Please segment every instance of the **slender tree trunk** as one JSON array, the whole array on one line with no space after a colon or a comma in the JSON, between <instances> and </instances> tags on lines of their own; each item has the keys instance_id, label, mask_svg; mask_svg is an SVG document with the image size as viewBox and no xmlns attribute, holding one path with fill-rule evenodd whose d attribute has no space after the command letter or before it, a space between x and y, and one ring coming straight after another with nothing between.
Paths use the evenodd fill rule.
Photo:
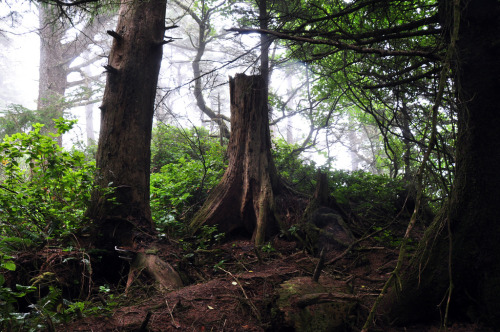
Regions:
<instances>
[{"instance_id":1,"label":"slender tree trunk","mask_svg":"<svg viewBox=\"0 0 500 332\"><path fill-rule=\"evenodd\" d=\"M195 80L194 90L194 94L196 99L198 108L203 112L201 113L208 115L211 120L216 122L219 125L220 135L228 139L230 135L229 130L220 114L216 114L206 103L205 99L203 95L201 72L200 66L200 62L205 50L206 46L206 41L201 39L204 38L205 30L200 26L199 40L199 44L197 49L197 53L192 63L193 72Z\"/></svg>"},{"instance_id":2,"label":"slender tree trunk","mask_svg":"<svg viewBox=\"0 0 500 332\"><path fill-rule=\"evenodd\" d=\"M190 7L177 0L174 0L174 3L184 10L194 19L198 26L198 45L194 46L196 50L196 54L193 60L192 65L194 77L194 83L195 83L193 92L196 99L197 105L203 114L205 114L213 121L218 124L220 132L220 136L229 139L230 133L225 121L226 117L221 116L220 111L218 114L211 108L207 104L203 94L202 79L202 74L200 64L202 58L204 54L208 43L214 39L210 35L211 28L210 24L210 20L212 13L212 9L205 9L202 4L201 15L196 14Z\"/></svg>"},{"instance_id":3,"label":"slender tree trunk","mask_svg":"<svg viewBox=\"0 0 500 332\"><path fill-rule=\"evenodd\" d=\"M403 106L401 112L401 130L403 138L404 153L403 154L404 172L403 179L408 182L412 181L413 175L411 169L411 150L412 144L411 146L412 135L410 125L410 119L406 105L403 101Z\"/></svg>"},{"instance_id":4,"label":"slender tree trunk","mask_svg":"<svg viewBox=\"0 0 500 332\"><path fill-rule=\"evenodd\" d=\"M500 177L497 166L500 162L500 105L498 98L498 89L500 85L500 44L497 39L500 34L500 2L495 0L478 0L474 1L461 1L461 13L455 77L458 94L458 131L456 177L448 207L434 222L419 245L418 251L403 279L401 292L394 291L388 296L387 303L392 304L390 317L400 323L443 318L450 289L451 291L449 314L456 319L478 321L498 327L500 323L498 311L500 307L500 242L498 238L500 227L498 208L500 204ZM452 1L442 1L442 8L451 7Z\"/></svg>"},{"instance_id":5,"label":"slender tree trunk","mask_svg":"<svg viewBox=\"0 0 500 332\"><path fill-rule=\"evenodd\" d=\"M86 129L87 143L89 145L94 145L95 143L95 137L93 125L93 110L94 104L89 104L85 106Z\"/></svg>"},{"instance_id":6,"label":"slender tree trunk","mask_svg":"<svg viewBox=\"0 0 500 332\"><path fill-rule=\"evenodd\" d=\"M132 229L137 229L145 233L154 233L149 202L150 188L150 144L157 82L162 56L163 39L165 28L166 0L130 1L123 0L120 7L118 24L116 31L110 33L114 38L107 67L107 80L101 110L101 127L96 161L98 170L96 184L102 188L109 187L113 192L108 195L99 190L93 194L91 206L88 211L89 217L94 220L107 246L124 246L131 245L134 239Z\"/></svg>"},{"instance_id":7,"label":"slender tree trunk","mask_svg":"<svg viewBox=\"0 0 500 332\"><path fill-rule=\"evenodd\" d=\"M85 105L85 125L87 141L87 145L95 145L96 143L94 129L93 125L94 119L93 113L95 103L89 103ZM85 81L85 87L88 91L92 91L91 83L89 77L91 74L90 72L86 72L86 70L82 69L82 75Z\"/></svg>"},{"instance_id":8,"label":"slender tree trunk","mask_svg":"<svg viewBox=\"0 0 500 332\"><path fill-rule=\"evenodd\" d=\"M352 114L348 114L349 120L349 126L347 136L349 144L349 153L351 161L351 171L357 171L359 168L360 160L359 156L360 152L360 139L356 131L356 123L355 125L356 120Z\"/></svg>"},{"instance_id":9,"label":"slender tree trunk","mask_svg":"<svg viewBox=\"0 0 500 332\"><path fill-rule=\"evenodd\" d=\"M228 147L229 165L221 181L211 192L207 200L202 208L192 221L191 226L195 231L204 224L213 225L218 225L220 231L228 233L241 232L251 234L257 245L262 244L266 237L278 229L277 222L274 211L274 196L280 188L276 169L271 156L271 145L268 116L264 91L265 84L262 76L247 76L239 74L230 79L231 121L231 135Z\"/></svg>"}]
</instances>

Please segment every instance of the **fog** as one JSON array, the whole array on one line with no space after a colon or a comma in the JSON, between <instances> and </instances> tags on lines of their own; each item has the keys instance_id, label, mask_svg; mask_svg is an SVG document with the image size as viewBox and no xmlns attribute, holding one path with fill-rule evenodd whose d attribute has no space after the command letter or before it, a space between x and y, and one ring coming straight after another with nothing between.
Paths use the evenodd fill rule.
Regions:
<instances>
[{"instance_id":1,"label":"fog","mask_svg":"<svg viewBox=\"0 0 500 332\"><path fill-rule=\"evenodd\" d=\"M339 169L351 169L354 156L349 151L347 129L350 119L345 111L334 114L331 125L324 129L310 130L311 123L317 120L317 109L328 108L313 99L311 86L305 84L306 70L304 65L296 61L282 61L286 56L286 49L276 43L271 46L272 59L272 75L270 79L270 91L277 101L272 102L271 127L273 137L280 137L289 142L309 146L302 155L306 158L313 160L319 165L326 163L329 156L331 167ZM174 38L173 42L164 46L164 58L159 78L155 121L168 123L184 127L203 125L215 133L219 127L200 111L193 93L195 79L192 64L199 41L196 21L179 7L171 6L166 16L179 27L166 32L168 36ZM2 16L0 37L2 44L0 78L3 92L0 96L0 104L3 110L10 104L20 104L29 109L36 109L39 87L40 49L40 38L37 6L29 3L2 3L0 5ZM203 96L208 107L229 117L229 104L228 77L238 73L259 74L259 35L238 35L234 33L227 33L225 29L232 26L233 22L226 18L215 15L212 35L200 62ZM90 136L89 129L98 137L100 112L98 108L106 76L102 67L106 63L111 37L104 33L107 27L103 22L95 36L87 35L88 47L69 66L75 68L90 63L67 75L68 86L64 99L74 101L65 111L66 117L78 120L78 125L63 138L64 146L68 148L75 144L85 145ZM67 29L62 44L68 44L84 30L84 23L76 24ZM72 86L88 77L92 77L92 94L81 100L81 85ZM365 140L363 132L353 132L360 140ZM107 24L112 28L117 22L113 17ZM95 102L86 105L90 99Z\"/></svg>"}]
</instances>

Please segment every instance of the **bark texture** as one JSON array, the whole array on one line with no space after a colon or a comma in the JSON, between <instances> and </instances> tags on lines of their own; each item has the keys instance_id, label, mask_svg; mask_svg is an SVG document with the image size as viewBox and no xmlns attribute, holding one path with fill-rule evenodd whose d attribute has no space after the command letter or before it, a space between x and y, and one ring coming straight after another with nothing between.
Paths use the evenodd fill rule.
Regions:
<instances>
[{"instance_id":1,"label":"bark texture","mask_svg":"<svg viewBox=\"0 0 500 332\"><path fill-rule=\"evenodd\" d=\"M500 85L500 44L497 39L500 34L500 2L495 0L478 0L474 1L461 1L461 20L455 69L455 78L458 95L458 132L456 178L448 206L436 219L419 245L418 254L404 276L401 291L392 290L385 303L390 305L390 318L399 323L437 319L444 316L450 283L449 272L450 266L453 285L450 306L450 316L456 319L476 321L495 326L500 324L498 312L500 305L500 242L498 238L500 228L498 208L500 204L500 176L496 167L500 162L500 104L498 98L498 89ZM450 9L452 1L442 1L442 10Z\"/></svg>"},{"instance_id":2,"label":"bark texture","mask_svg":"<svg viewBox=\"0 0 500 332\"><path fill-rule=\"evenodd\" d=\"M95 223L106 246L130 246L134 240L133 229L146 233L154 233L149 203L150 189L150 148L152 124L157 83L162 56L162 50L165 27L166 0L151 0L149 1L122 1L119 13L119 19L116 31L108 33L114 38L107 67L107 80L101 110L101 127L96 162L99 169L95 184L103 188L109 187L113 192L105 195L102 191L94 192L88 215Z\"/></svg>"},{"instance_id":3,"label":"bark texture","mask_svg":"<svg viewBox=\"0 0 500 332\"><path fill-rule=\"evenodd\" d=\"M257 244L262 244L266 237L278 229L274 209L274 196L280 188L276 169L271 156L271 144L267 105L265 97L265 83L262 76L247 76L239 73L235 78L230 78L231 126L231 135L228 147L229 165L220 183L213 189L204 205L191 223L191 227L195 231L204 224L213 225L218 225L219 230L228 234L240 231L251 235Z\"/></svg>"}]
</instances>

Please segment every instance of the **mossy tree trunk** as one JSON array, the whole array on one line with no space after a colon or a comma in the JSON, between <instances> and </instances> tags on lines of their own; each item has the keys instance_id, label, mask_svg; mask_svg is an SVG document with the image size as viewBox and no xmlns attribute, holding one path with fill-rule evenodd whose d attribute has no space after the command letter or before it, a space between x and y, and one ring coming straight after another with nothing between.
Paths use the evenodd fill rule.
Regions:
<instances>
[{"instance_id":1,"label":"mossy tree trunk","mask_svg":"<svg viewBox=\"0 0 500 332\"><path fill-rule=\"evenodd\" d=\"M418 253L403 278L401 291L394 290L387 296L386 303L390 308L390 318L400 323L444 318L448 294L452 285L449 313L451 318L481 322L498 327L500 320L498 312L500 305L500 242L497 237L500 232L499 212L500 200L500 174L497 166L500 162L500 102L498 98L500 83L500 19L500 2L496 0L478 0L474 1L460 1L460 25L455 73L458 111L458 130L456 176L452 193L447 207L436 219L426 233L418 248ZM442 1L442 8L452 8L452 1Z\"/></svg>"},{"instance_id":2,"label":"mossy tree trunk","mask_svg":"<svg viewBox=\"0 0 500 332\"><path fill-rule=\"evenodd\" d=\"M227 234L241 232L251 235L256 244L262 244L267 237L278 229L274 208L274 196L280 188L276 169L271 154L271 143L266 95L264 91L265 83L262 76L248 76L239 73L235 78L230 79L231 125L231 135L228 146L229 165L220 183L213 189L204 205L191 222L191 228L195 231L205 224L210 225L218 225L218 230Z\"/></svg>"}]
</instances>

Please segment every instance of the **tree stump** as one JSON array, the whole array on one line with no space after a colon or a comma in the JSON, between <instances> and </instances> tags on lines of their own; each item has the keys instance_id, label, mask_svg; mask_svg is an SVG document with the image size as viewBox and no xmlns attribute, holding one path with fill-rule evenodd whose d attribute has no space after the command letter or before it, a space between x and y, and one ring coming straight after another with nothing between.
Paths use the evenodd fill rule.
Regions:
<instances>
[{"instance_id":1,"label":"tree stump","mask_svg":"<svg viewBox=\"0 0 500 332\"><path fill-rule=\"evenodd\" d=\"M265 97L265 82L261 76L247 76L239 73L235 78L230 78L231 124L231 135L228 146L229 165L220 183L213 189L204 205L193 219L190 225L194 234L203 224L218 225L219 231L229 234L240 233L251 235L257 245L262 245L266 238L278 230L278 219L275 214L274 196L280 188L276 169L271 154L271 145L267 101Z\"/></svg>"}]
</instances>

